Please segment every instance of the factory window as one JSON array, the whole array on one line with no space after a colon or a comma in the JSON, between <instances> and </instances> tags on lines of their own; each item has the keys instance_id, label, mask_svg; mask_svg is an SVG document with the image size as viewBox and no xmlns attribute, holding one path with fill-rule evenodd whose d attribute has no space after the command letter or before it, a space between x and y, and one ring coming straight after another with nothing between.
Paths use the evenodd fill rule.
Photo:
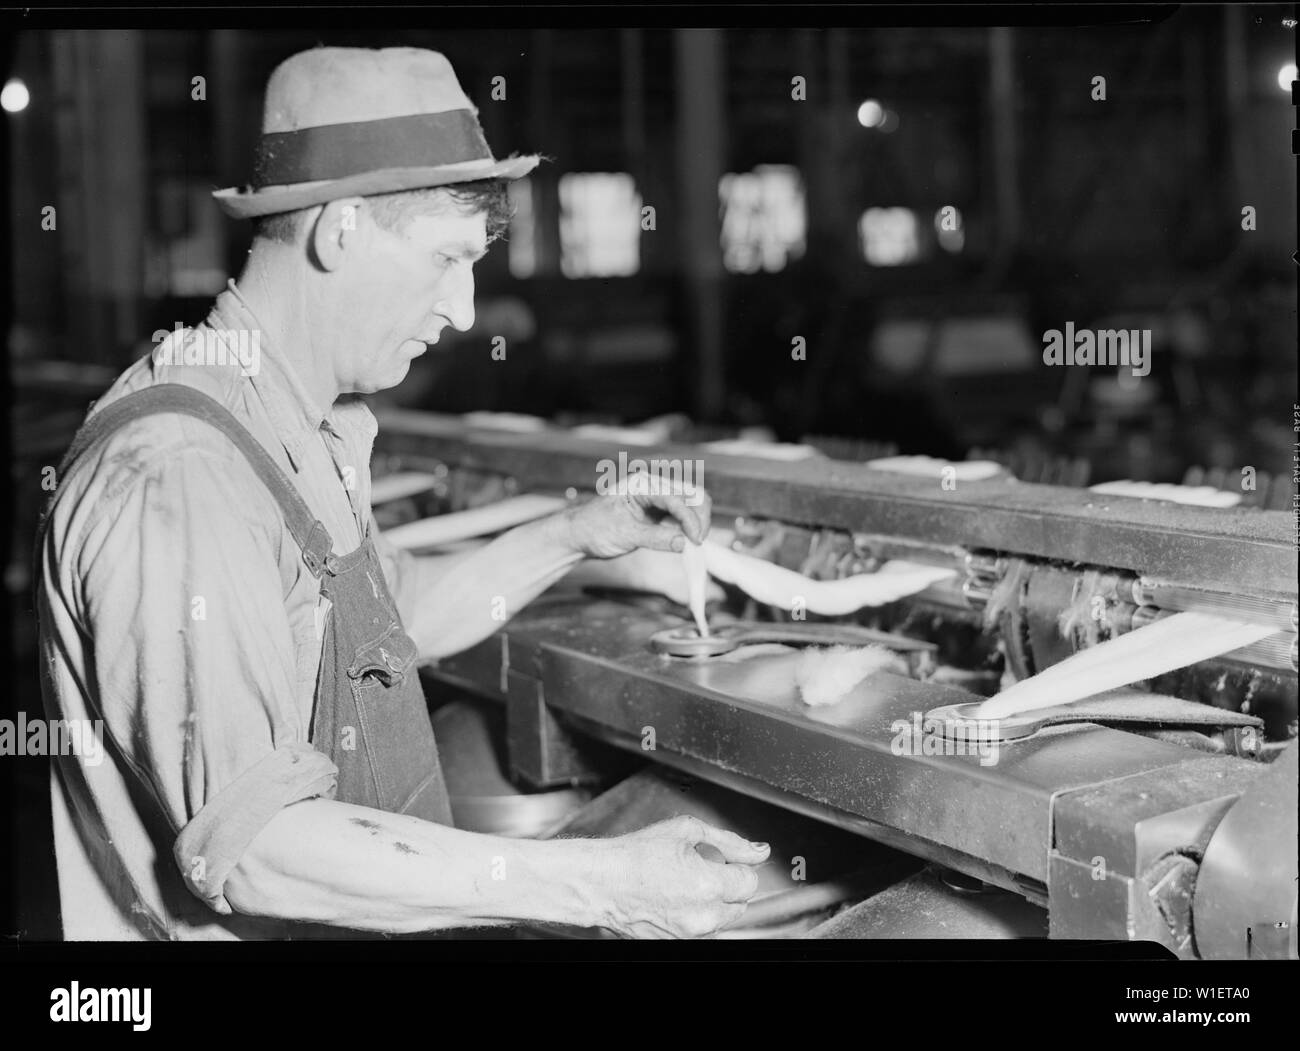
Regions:
<instances>
[{"instance_id":1,"label":"factory window","mask_svg":"<svg viewBox=\"0 0 1300 1051\"><path fill-rule=\"evenodd\" d=\"M641 199L632 176L625 173L565 173L559 179L561 269L565 276L573 278L633 275L639 270L640 261Z\"/></svg>"},{"instance_id":2,"label":"factory window","mask_svg":"<svg viewBox=\"0 0 1300 1051\"><path fill-rule=\"evenodd\" d=\"M920 244L916 214L908 208L895 207L891 208L869 208L862 214L858 225L860 245L865 261L874 266L896 266L915 262L920 257Z\"/></svg>"},{"instance_id":3,"label":"factory window","mask_svg":"<svg viewBox=\"0 0 1300 1051\"><path fill-rule=\"evenodd\" d=\"M513 278L526 278L533 276L536 269L536 225L532 179L525 177L508 182L508 192L512 211L507 240L509 268Z\"/></svg>"},{"instance_id":4,"label":"factory window","mask_svg":"<svg viewBox=\"0 0 1300 1051\"><path fill-rule=\"evenodd\" d=\"M804 188L798 170L790 166L762 165L747 173L729 173L722 176L718 187L722 217L721 242L724 265L729 272L754 273L760 270L775 272L784 268L789 259L801 257L805 249L806 219Z\"/></svg>"}]
</instances>

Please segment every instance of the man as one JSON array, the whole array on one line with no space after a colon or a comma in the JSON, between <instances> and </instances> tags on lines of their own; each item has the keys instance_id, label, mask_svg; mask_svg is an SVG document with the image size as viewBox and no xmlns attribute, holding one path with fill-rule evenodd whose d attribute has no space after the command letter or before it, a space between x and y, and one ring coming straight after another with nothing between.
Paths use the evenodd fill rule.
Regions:
<instances>
[{"instance_id":1,"label":"man","mask_svg":"<svg viewBox=\"0 0 1300 1051\"><path fill-rule=\"evenodd\" d=\"M472 553L419 560L383 544L370 515L368 466L376 421L355 395L394 386L447 325L463 331L474 323L472 267L505 220L503 181L528 173L538 158L493 159L449 62L433 51L318 48L289 58L270 77L253 187L214 195L229 214L258 221L245 271L217 300L207 321L129 368L96 406L68 456L38 544L38 605L49 717L104 721L103 762L62 756L53 779L54 822L65 933L70 938L242 938L304 936L332 928L399 933L524 921L603 927L631 936L703 936L740 917L768 848L683 817L613 840L518 841L454 830L415 664L462 650L494 632L493 602L515 613L585 557L608 559L641 549L677 550L708 532L708 501L693 509L676 496L604 497L512 531ZM715 847L724 863L702 859L697 844Z\"/></svg>"}]
</instances>

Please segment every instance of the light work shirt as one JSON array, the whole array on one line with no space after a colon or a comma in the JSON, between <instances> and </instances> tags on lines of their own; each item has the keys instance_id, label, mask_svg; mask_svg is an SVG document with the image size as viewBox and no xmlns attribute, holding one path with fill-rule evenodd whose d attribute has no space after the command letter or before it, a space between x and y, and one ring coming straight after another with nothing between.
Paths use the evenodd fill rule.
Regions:
<instances>
[{"instance_id":1,"label":"light work shirt","mask_svg":"<svg viewBox=\"0 0 1300 1051\"><path fill-rule=\"evenodd\" d=\"M75 939L286 937L288 924L233 913L221 889L250 842L281 809L306 798L334 796L337 769L308 743L325 623L318 582L309 571L275 501L238 449L219 430L185 415L162 414L131 422L87 454L58 484L58 500L37 559L37 595L48 718L103 721L105 747L97 764L75 755L57 757L52 784L53 825L65 938ZM95 408L156 383L182 383L204 391L231 411L276 460L330 534L338 555L357 548L369 523L403 621L410 624L418 583L414 557L384 542L372 525L369 463L378 424L360 398L346 396L325 409L313 402L287 360L259 332L256 368L246 368L249 354L182 353L177 335L126 370ZM222 292L190 347L220 345L211 332L248 334L258 327L234 291ZM200 859L206 871L194 872L178 859Z\"/></svg>"}]
</instances>

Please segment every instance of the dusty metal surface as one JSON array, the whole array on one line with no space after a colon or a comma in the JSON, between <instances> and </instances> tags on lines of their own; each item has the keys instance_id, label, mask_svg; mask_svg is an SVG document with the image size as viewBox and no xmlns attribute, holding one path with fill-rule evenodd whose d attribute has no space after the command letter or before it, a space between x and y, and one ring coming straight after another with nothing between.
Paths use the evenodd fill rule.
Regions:
<instances>
[{"instance_id":1,"label":"dusty metal surface","mask_svg":"<svg viewBox=\"0 0 1300 1051\"><path fill-rule=\"evenodd\" d=\"M651 653L646 641L656 632L683 622L677 618L602 601L581 606L541 602L514 619L500 637L483 644L498 655L508 653L510 674L534 677L549 710L605 728L610 739L651 759L671 753L751 779L816 804L892 828L909 837L969 855L1047 884L1053 800L1063 793L1154 771L1173 773L1189 764L1245 762L1211 757L1166 743L1098 727L1049 728L1031 739L1001 748L994 762L979 754L925 754L921 719L932 707L973 701L971 694L886 673L868 677L836 705L810 709L799 699L794 680L797 652L764 653L748 659L677 660ZM497 691L501 673L480 653L444 661L440 669L463 683L478 671L482 692Z\"/></svg>"},{"instance_id":2,"label":"dusty metal surface","mask_svg":"<svg viewBox=\"0 0 1300 1051\"><path fill-rule=\"evenodd\" d=\"M807 933L812 938L942 939L947 938L1046 938L1048 934L1048 913L1011 893L990 888L977 891L960 889L942 880L934 870L928 869L838 914Z\"/></svg>"},{"instance_id":3,"label":"dusty metal surface","mask_svg":"<svg viewBox=\"0 0 1300 1051\"><path fill-rule=\"evenodd\" d=\"M704 461L704 482L718 509L832 528L901 536L915 542L979 548L1129 570L1185 585L1295 597L1297 564L1292 519L1285 512L1195 507L996 479L966 482L946 491L931 480L884 472L858 464L819 459L790 463L718 454L697 447L664 445L634 449L636 457ZM386 408L378 413L381 428L376 447L526 480L529 489L594 489L600 459L617 460L619 449L613 444L550 431L523 435L466 427L458 418Z\"/></svg>"},{"instance_id":4,"label":"dusty metal surface","mask_svg":"<svg viewBox=\"0 0 1300 1051\"><path fill-rule=\"evenodd\" d=\"M1190 751L1188 760L1177 767L1135 777L1123 782L1101 783L1080 790L1060 793L1054 807L1055 851L1088 865L1102 857L1106 874L1140 875L1167 852L1202 845L1220 815L1247 789L1267 773L1269 766L1234 757L1214 757Z\"/></svg>"}]
</instances>

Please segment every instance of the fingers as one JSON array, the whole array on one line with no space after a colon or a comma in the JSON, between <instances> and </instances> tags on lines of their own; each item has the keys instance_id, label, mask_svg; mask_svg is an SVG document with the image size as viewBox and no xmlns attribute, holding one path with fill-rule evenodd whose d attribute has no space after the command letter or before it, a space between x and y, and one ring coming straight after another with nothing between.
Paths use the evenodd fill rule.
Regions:
<instances>
[{"instance_id":1,"label":"fingers","mask_svg":"<svg viewBox=\"0 0 1300 1051\"><path fill-rule=\"evenodd\" d=\"M767 860L771 850L768 844L755 844L729 831L718 828L693 817L687 816L680 819L680 832L705 861L714 867L714 874L721 882L724 901L729 903L746 902L754 895L758 886L758 873L753 867Z\"/></svg>"},{"instance_id":2,"label":"fingers","mask_svg":"<svg viewBox=\"0 0 1300 1051\"><path fill-rule=\"evenodd\" d=\"M687 507L693 511L702 528L699 540L701 544L707 536L711 525L712 501L710 494L702 488L697 488L696 493L697 500L693 505L688 501Z\"/></svg>"},{"instance_id":3,"label":"fingers","mask_svg":"<svg viewBox=\"0 0 1300 1051\"><path fill-rule=\"evenodd\" d=\"M672 515L688 538L694 543L698 544L703 542L705 532L704 523L697 518L696 509L688 506L682 496L671 494L667 494L651 498L655 505Z\"/></svg>"},{"instance_id":4,"label":"fingers","mask_svg":"<svg viewBox=\"0 0 1300 1051\"><path fill-rule=\"evenodd\" d=\"M663 522L653 525L642 525L637 532L637 542L639 546L661 551L682 552L687 541L678 525L674 522Z\"/></svg>"},{"instance_id":5,"label":"fingers","mask_svg":"<svg viewBox=\"0 0 1300 1051\"><path fill-rule=\"evenodd\" d=\"M755 845L734 834L712 826L691 815L681 815L619 838L634 850L634 869L642 874L630 886L635 903L617 926L620 930L633 936L703 938L740 923L746 908L759 889L759 874L754 866L766 860L771 850L766 844Z\"/></svg>"},{"instance_id":6,"label":"fingers","mask_svg":"<svg viewBox=\"0 0 1300 1051\"><path fill-rule=\"evenodd\" d=\"M721 867L720 876L723 886L723 902L746 904L758 890L758 872L748 865L727 865Z\"/></svg>"},{"instance_id":7,"label":"fingers","mask_svg":"<svg viewBox=\"0 0 1300 1051\"><path fill-rule=\"evenodd\" d=\"M697 491L698 503L692 507L682 495L673 493L652 493L639 496L638 501L645 507L656 507L670 514L687 538L698 545L703 542L708 533L711 516L711 497L702 489Z\"/></svg>"},{"instance_id":8,"label":"fingers","mask_svg":"<svg viewBox=\"0 0 1300 1051\"><path fill-rule=\"evenodd\" d=\"M698 843L704 843L716 849L728 863L755 865L766 861L770 853L770 847L767 843L755 844L734 833L697 821L699 829L696 833Z\"/></svg>"}]
</instances>

